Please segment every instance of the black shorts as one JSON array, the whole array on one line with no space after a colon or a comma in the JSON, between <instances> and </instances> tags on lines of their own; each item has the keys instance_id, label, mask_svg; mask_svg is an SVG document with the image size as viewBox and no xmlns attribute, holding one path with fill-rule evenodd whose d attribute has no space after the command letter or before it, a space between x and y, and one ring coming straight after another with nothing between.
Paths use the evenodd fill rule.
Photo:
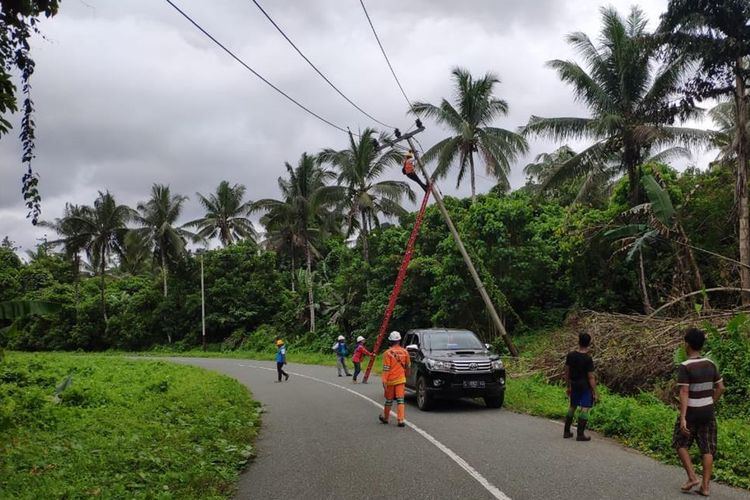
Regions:
<instances>
[{"instance_id":1,"label":"black shorts","mask_svg":"<svg viewBox=\"0 0 750 500\"><path fill-rule=\"evenodd\" d=\"M689 435L682 434L680 427L680 418L678 417L673 431L672 444L675 449L684 448L689 449L693 441L697 441L701 456L706 454L715 455L717 448L717 429L715 416L703 423L697 423L688 421L687 426L689 431Z\"/></svg>"}]
</instances>

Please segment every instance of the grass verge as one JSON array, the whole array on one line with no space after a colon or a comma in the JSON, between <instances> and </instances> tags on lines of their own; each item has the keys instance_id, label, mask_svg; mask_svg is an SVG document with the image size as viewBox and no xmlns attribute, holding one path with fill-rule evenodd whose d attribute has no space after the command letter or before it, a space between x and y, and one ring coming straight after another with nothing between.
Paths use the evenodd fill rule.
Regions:
<instances>
[{"instance_id":1,"label":"grass verge","mask_svg":"<svg viewBox=\"0 0 750 500\"><path fill-rule=\"evenodd\" d=\"M239 471L253 454L252 442L258 430L260 409L240 383L230 378L198 368L154 361L133 361L112 356L9 353L0 367L0 490L5 498L79 498L88 496L114 498L226 498L232 495ZM69 376L71 383L63 391L61 385Z\"/></svg>"},{"instance_id":2,"label":"grass verge","mask_svg":"<svg viewBox=\"0 0 750 500\"><path fill-rule=\"evenodd\" d=\"M611 394L602 386L599 391L601 399L592 411L588 427L607 436L614 437L626 445L667 463L678 464L677 457L671 445L671 438L677 412L648 393L632 397ZM750 424L740 419L720 419L718 421L718 450L714 465L714 478L729 485L750 489ZM509 409L523 413L557 419L564 419L568 404L563 387L547 383L539 375L511 379L508 383L505 401ZM694 462L698 464L697 450L694 446Z\"/></svg>"}]
</instances>

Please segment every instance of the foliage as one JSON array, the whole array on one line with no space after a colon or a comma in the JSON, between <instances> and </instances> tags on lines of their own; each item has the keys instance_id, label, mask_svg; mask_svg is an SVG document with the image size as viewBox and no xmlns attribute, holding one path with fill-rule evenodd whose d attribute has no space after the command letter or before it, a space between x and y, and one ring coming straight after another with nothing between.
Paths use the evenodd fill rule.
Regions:
<instances>
[{"instance_id":1,"label":"foliage","mask_svg":"<svg viewBox=\"0 0 750 500\"><path fill-rule=\"evenodd\" d=\"M36 65L30 55L29 37L40 32L37 26L41 16L49 18L57 14L59 4L59 0L17 0L15 1L3 1L0 13L0 94L0 138L8 133L12 125L4 116L9 112L16 112L18 108L16 93L17 89L10 73L15 70L20 71L21 90L23 97L20 139L22 146L22 162L28 167L22 178L22 195L33 224L36 224L41 213L41 198L38 188L38 175L32 170L31 163L34 157L35 141L35 125L32 117L34 106L31 96L31 79Z\"/></svg>"},{"instance_id":2,"label":"foliage","mask_svg":"<svg viewBox=\"0 0 750 500\"><path fill-rule=\"evenodd\" d=\"M558 166L555 172L547 177L546 185L556 185L571 179L586 177L582 190L612 179L617 173L625 172L629 179L629 204L635 206L642 202L639 180L641 163L658 151L658 160L687 154L684 148L671 146L689 146L706 142L711 137L706 131L672 126L679 110L668 105L677 93L679 83L688 68L686 59L677 58L665 65L656 64L657 50L648 39L646 16L639 8L633 7L628 17L623 19L613 7L602 8L602 27L599 43L595 44L585 33L578 32L567 35L567 40L583 58L588 70L573 61L555 60L548 62L548 66L555 70L562 81L572 86L575 96L587 106L591 114L589 118L573 117L547 118L532 116L524 130L524 134L536 134L560 140L591 139L593 144ZM686 118L696 116L699 111L694 107L687 107L681 111Z\"/></svg>"},{"instance_id":3,"label":"foliage","mask_svg":"<svg viewBox=\"0 0 750 500\"><path fill-rule=\"evenodd\" d=\"M160 362L126 360L121 358L54 354L11 354L0 368L0 488L6 496L17 498L73 498L102 495L113 498L225 498L232 495L237 475L254 453L252 442L259 425L259 409L239 382L205 370Z\"/></svg>"},{"instance_id":4,"label":"foliage","mask_svg":"<svg viewBox=\"0 0 750 500\"><path fill-rule=\"evenodd\" d=\"M245 240L255 241L258 236L252 223L247 217L252 207L252 202L243 200L246 190L245 185L237 184L230 186L229 182L224 180L220 182L215 192L207 196L197 193L198 198L206 213L202 218L186 223L185 227L197 227L197 235L205 240L218 237L224 247L238 241Z\"/></svg>"},{"instance_id":5,"label":"foliage","mask_svg":"<svg viewBox=\"0 0 750 500\"><path fill-rule=\"evenodd\" d=\"M529 150L526 141L522 136L512 131L492 126L497 117L508 115L508 102L494 96L494 87L500 83L499 77L489 72L480 78L475 78L465 69L456 67L451 71L454 83L455 105L443 98L439 105L417 102L412 105L413 112L419 116L433 119L439 124L448 128L453 135L436 143L424 155L424 162L438 161L433 177L438 178L444 177L456 159L459 170L457 180L457 187L468 172L471 184L472 202L476 197L474 155L479 154L484 162L487 174L497 179L504 185L509 185L508 177L511 165L519 155Z\"/></svg>"},{"instance_id":6,"label":"foliage","mask_svg":"<svg viewBox=\"0 0 750 500\"><path fill-rule=\"evenodd\" d=\"M600 400L592 410L589 422L589 428L618 439L628 446L635 448L670 464L678 464L677 457L671 445L671 436L678 413L647 392L634 396L619 396L600 386ZM750 488L750 427L744 419L718 418L718 447L721 458L714 463L714 478L738 487ZM563 386L546 383L541 377L512 378L507 385L505 403L509 409L551 418L563 419L568 406Z\"/></svg>"}]
</instances>

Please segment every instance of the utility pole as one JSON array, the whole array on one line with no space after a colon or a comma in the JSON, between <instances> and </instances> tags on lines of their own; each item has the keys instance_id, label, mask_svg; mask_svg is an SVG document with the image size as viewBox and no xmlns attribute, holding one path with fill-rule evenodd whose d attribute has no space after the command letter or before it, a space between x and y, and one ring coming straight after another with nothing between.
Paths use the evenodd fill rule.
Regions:
<instances>
[{"instance_id":1,"label":"utility pole","mask_svg":"<svg viewBox=\"0 0 750 500\"><path fill-rule=\"evenodd\" d=\"M489 314L497 330L501 335L508 349L512 356L517 357L518 352L506 330L482 281L476 270L470 257L460 237L443 202L442 196L434 182L428 174L416 149L412 140L412 136L425 129L420 126L417 130L412 133L403 135L403 138L408 142L420 171L426 178L432 191L433 196L469 271L472 277Z\"/></svg>"}]
</instances>

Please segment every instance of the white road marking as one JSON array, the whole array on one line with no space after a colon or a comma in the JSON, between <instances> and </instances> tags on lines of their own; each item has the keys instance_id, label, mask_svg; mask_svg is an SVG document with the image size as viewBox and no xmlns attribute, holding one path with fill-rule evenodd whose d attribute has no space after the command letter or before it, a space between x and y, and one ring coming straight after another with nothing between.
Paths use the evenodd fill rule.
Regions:
<instances>
[{"instance_id":1,"label":"white road marking","mask_svg":"<svg viewBox=\"0 0 750 500\"><path fill-rule=\"evenodd\" d=\"M495 498L499 500L512 500L508 496L491 483L480 473L457 454L430 434L408 420L405 420L406 425L411 428L435 446L468 473L473 478L478 482ZM346 391L363 399L371 403L378 408L382 410L382 404L350 388L308 375L292 372L288 372L292 375L304 378L328 385ZM259 369L276 372L276 368L271 368L254 365L238 364L239 366Z\"/></svg>"}]
</instances>

